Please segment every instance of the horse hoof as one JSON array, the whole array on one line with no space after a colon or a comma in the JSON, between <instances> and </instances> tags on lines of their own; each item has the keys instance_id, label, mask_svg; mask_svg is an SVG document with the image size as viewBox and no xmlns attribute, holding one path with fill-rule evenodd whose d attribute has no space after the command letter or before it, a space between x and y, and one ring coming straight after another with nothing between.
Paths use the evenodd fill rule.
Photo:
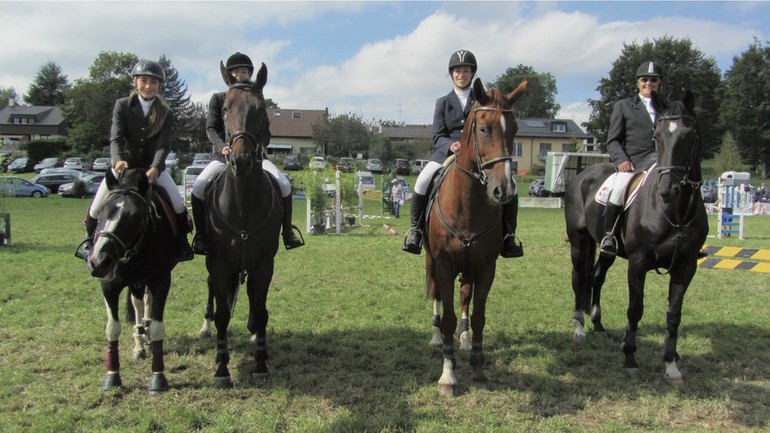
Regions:
<instances>
[{"instance_id":1,"label":"horse hoof","mask_svg":"<svg viewBox=\"0 0 770 433\"><path fill-rule=\"evenodd\" d=\"M269 381L270 377L270 373L268 371L262 372L256 372L256 371L252 373L252 380L255 382L261 383L265 383Z\"/></svg>"},{"instance_id":2,"label":"horse hoof","mask_svg":"<svg viewBox=\"0 0 770 433\"><path fill-rule=\"evenodd\" d=\"M456 396L456 385L452 385L440 384L438 386L438 392L440 396L448 397L452 397Z\"/></svg>"},{"instance_id":3,"label":"horse hoof","mask_svg":"<svg viewBox=\"0 0 770 433\"><path fill-rule=\"evenodd\" d=\"M147 355L145 350L135 350L133 351L132 352L132 358L131 356L132 361L138 361L146 359Z\"/></svg>"},{"instance_id":4,"label":"horse hoof","mask_svg":"<svg viewBox=\"0 0 770 433\"><path fill-rule=\"evenodd\" d=\"M666 375L664 378L668 384L669 383L672 386L676 388L677 388L681 387L684 383L684 381L683 377L671 377Z\"/></svg>"},{"instance_id":5,"label":"horse hoof","mask_svg":"<svg viewBox=\"0 0 770 433\"><path fill-rule=\"evenodd\" d=\"M630 380L637 380L639 376L640 372L640 368L625 368L625 371Z\"/></svg>"},{"instance_id":6,"label":"horse hoof","mask_svg":"<svg viewBox=\"0 0 770 433\"><path fill-rule=\"evenodd\" d=\"M472 346L471 345L470 337L469 332L465 331L463 331L460 335L460 345L459 349L463 351L470 351Z\"/></svg>"},{"instance_id":7,"label":"horse hoof","mask_svg":"<svg viewBox=\"0 0 770 433\"><path fill-rule=\"evenodd\" d=\"M585 333L581 333L575 332L573 335L573 341L578 344L582 344L585 343L586 339L586 335Z\"/></svg>"},{"instance_id":8,"label":"horse hoof","mask_svg":"<svg viewBox=\"0 0 770 433\"><path fill-rule=\"evenodd\" d=\"M151 377L148 388L149 393L150 397L155 397L169 390L168 382L163 372L154 372Z\"/></svg>"},{"instance_id":9,"label":"horse hoof","mask_svg":"<svg viewBox=\"0 0 770 433\"><path fill-rule=\"evenodd\" d=\"M230 376L218 377L215 376L214 380L214 384L216 388L224 389L231 388L233 387L233 383L231 380Z\"/></svg>"},{"instance_id":10,"label":"horse hoof","mask_svg":"<svg viewBox=\"0 0 770 433\"><path fill-rule=\"evenodd\" d=\"M439 328L435 327L434 327L432 332L432 336L431 340L429 344L431 346L442 346L443 344L441 332Z\"/></svg>"},{"instance_id":11,"label":"horse hoof","mask_svg":"<svg viewBox=\"0 0 770 433\"><path fill-rule=\"evenodd\" d=\"M487 382L488 380L487 376L485 375L484 371L474 371L471 375L471 380L475 382Z\"/></svg>"},{"instance_id":12,"label":"horse hoof","mask_svg":"<svg viewBox=\"0 0 770 433\"><path fill-rule=\"evenodd\" d=\"M102 388L103 392L108 392L114 389L122 387L122 381L119 372L115 372L113 373L107 373L104 379L102 384Z\"/></svg>"},{"instance_id":13,"label":"horse hoof","mask_svg":"<svg viewBox=\"0 0 770 433\"><path fill-rule=\"evenodd\" d=\"M211 335L212 335L210 330L201 330L200 332L199 330L198 337L200 339L207 339L211 337Z\"/></svg>"}]
</instances>

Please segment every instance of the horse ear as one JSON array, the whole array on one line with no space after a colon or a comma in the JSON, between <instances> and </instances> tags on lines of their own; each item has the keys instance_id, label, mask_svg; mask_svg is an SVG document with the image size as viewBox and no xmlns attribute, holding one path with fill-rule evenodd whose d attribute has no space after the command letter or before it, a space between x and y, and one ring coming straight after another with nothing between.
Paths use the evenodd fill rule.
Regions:
<instances>
[{"instance_id":1,"label":"horse ear","mask_svg":"<svg viewBox=\"0 0 770 433\"><path fill-rule=\"evenodd\" d=\"M267 67L263 61L254 82L255 88L261 92L267 81L268 73Z\"/></svg>"},{"instance_id":2,"label":"horse ear","mask_svg":"<svg viewBox=\"0 0 770 433\"><path fill-rule=\"evenodd\" d=\"M661 95L657 92L653 90L651 93L651 101L656 113L662 113L668 106Z\"/></svg>"},{"instance_id":3,"label":"horse ear","mask_svg":"<svg viewBox=\"0 0 770 433\"><path fill-rule=\"evenodd\" d=\"M473 100L477 101L483 105L485 105L486 101L488 97L485 91L482 83L480 78L476 78L473 82L472 88Z\"/></svg>"},{"instance_id":4,"label":"horse ear","mask_svg":"<svg viewBox=\"0 0 770 433\"><path fill-rule=\"evenodd\" d=\"M683 97L683 102L684 104L690 112L693 112L694 110L695 99L694 95L692 91L688 89L686 89L684 99Z\"/></svg>"},{"instance_id":5,"label":"horse ear","mask_svg":"<svg viewBox=\"0 0 770 433\"><path fill-rule=\"evenodd\" d=\"M230 75L227 70L223 62L221 60L220 63L220 70L222 77L224 81L228 86L228 87L234 83L236 81L235 78Z\"/></svg>"},{"instance_id":6,"label":"horse ear","mask_svg":"<svg viewBox=\"0 0 770 433\"><path fill-rule=\"evenodd\" d=\"M523 80L517 88L507 95L505 97L511 105L513 104L524 95L528 82L527 80Z\"/></svg>"}]
</instances>

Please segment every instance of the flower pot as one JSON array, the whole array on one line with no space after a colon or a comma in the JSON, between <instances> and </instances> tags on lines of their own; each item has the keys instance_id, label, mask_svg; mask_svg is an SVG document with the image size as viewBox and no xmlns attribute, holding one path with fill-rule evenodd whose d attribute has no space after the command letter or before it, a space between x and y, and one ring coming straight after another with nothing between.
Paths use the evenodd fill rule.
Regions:
<instances>
[{"instance_id":1,"label":"flower pot","mask_svg":"<svg viewBox=\"0 0 770 433\"><path fill-rule=\"evenodd\" d=\"M313 224L312 227L313 228L312 233L316 235L323 235L325 232L326 225L324 224Z\"/></svg>"},{"instance_id":2,"label":"flower pot","mask_svg":"<svg viewBox=\"0 0 770 433\"><path fill-rule=\"evenodd\" d=\"M347 223L349 226L353 226L355 223L355 216L346 216L345 218Z\"/></svg>"}]
</instances>

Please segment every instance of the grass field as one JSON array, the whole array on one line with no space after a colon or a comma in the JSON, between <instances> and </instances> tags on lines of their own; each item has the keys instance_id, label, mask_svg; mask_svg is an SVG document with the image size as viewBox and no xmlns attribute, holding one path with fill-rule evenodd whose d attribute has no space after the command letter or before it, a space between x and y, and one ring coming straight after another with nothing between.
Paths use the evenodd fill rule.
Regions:
<instances>
[{"instance_id":1,"label":"grass field","mask_svg":"<svg viewBox=\"0 0 770 433\"><path fill-rule=\"evenodd\" d=\"M214 389L214 343L197 339L206 294L204 261L199 258L177 266L166 312L166 373L172 390L151 400L146 389L151 364L128 360L132 343L129 327L124 325L121 340L123 391L104 395L100 389L105 356L104 309L98 284L71 253L84 234L81 222L90 200L52 198L3 200L0 211L11 212L14 246L0 248L0 431L9 432L429 432L589 431L622 432L653 431L745 431L770 429L770 275L736 270L699 269L686 297L679 349L685 385L674 389L664 381L661 356L665 317L667 278L650 273L647 280L645 315L640 325L638 358L643 372L635 382L624 375L619 343L626 320L625 261L619 260L609 274L604 293L603 318L609 337L590 336L582 348L572 344L570 267L562 209L521 209L519 234L525 243L525 258L500 260L488 307L485 349L488 384L471 384L467 354L458 355L459 397L438 398L435 385L441 372L441 352L429 346L431 305L425 298L424 258L401 253L400 245L409 220L372 218L342 235L308 236L305 248L279 252L269 300L270 318L268 332L272 377L265 383L251 380L252 351L247 339L245 301L239 302L231 329L233 390ZM749 217L745 240L708 238L708 244L770 249L770 217ZM296 201L295 222L304 228L303 202ZM380 215L378 202L367 202L366 214ZM392 236L382 224L390 224L400 235Z\"/></svg>"}]
</instances>

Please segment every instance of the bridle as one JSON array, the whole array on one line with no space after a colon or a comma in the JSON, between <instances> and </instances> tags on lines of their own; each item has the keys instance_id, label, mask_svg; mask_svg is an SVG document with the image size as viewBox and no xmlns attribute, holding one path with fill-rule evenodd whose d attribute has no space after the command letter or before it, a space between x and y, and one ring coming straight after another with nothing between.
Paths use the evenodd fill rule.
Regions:
<instances>
[{"instance_id":1,"label":"bridle","mask_svg":"<svg viewBox=\"0 0 770 433\"><path fill-rule=\"evenodd\" d=\"M493 166L498 163L512 160L512 156L508 155L495 158L483 162L479 151L476 126L476 116L479 111L496 111L495 108L482 106L473 108L473 116L471 124L472 138L473 147L475 152L476 164L475 170L464 168L456 160L454 166L464 173L477 180L483 185L487 185L487 176L485 170ZM501 109L501 115L506 114L514 115L512 109Z\"/></svg>"},{"instance_id":2,"label":"bridle","mask_svg":"<svg viewBox=\"0 0 770 433\"><path fill-rule=\"evenodd\" d=\"M692 188L696 188L700 186L700 181L690 180L690 174L692 167L696 161L700 148L700 142L697 130L695 130L695 143L691 148L690 153L684 165L680 165L658 166L657 169L660 174L672 176L681 186L689 186ZM656 127L659 122L663 121L688 120L694 123L697 121L692 117L687 115L670 115L668 116L662 116L656 119ZM657 138L653 134L653 141L657 150ZM681 176L676 173L682 173Z\"/></svg>"},{"instance_id":3,"label":"bridle","mask_svg":"<svg viewBox=\"0 0 770 433\"><path fill-rule=\"evenodd\" d=\"M112 201L116 201L122 198L131 196L139 198L143 206L142 207L145 211L145 215L139 228L135 233L134 238L127 242L111 231L107 230L102 230L94 234L93 242L94 246L100 237L104 237L111 241L108 245L113 245L116 250L118 258L118 263L124 264L130 261L139 251L143 245L143 242L152 218L152 214L148 198L143 196L133 189L127 190L117 190L110 193L110 197L114 195L117 197ZM151 194L151 189L149 189L147 194Z\"/></svg>"},{"instance_id":4,"label":"bridle","mask_svg":"<svg viewBox=\"0 0 770 433\"><path fill-rule=\"evenodd\" d=\"M249 158L252 162L261 164L263 160L263 151L264 143L256 136L250 132L245 130L238 130L231 134L226 130L225 145L232 148L235 142L240 139L245 140L248 144L248 150ZM245 90L251 92L255 91L251 84L239 82L231 85L229 89L236 89ZM228 166L234 171L236 171L235 159L231 151L226 157ZM266 114L264 112L265 122L267 122ZM258 92L260 96L262 92Z\"/></svg>"}]
</instances>

